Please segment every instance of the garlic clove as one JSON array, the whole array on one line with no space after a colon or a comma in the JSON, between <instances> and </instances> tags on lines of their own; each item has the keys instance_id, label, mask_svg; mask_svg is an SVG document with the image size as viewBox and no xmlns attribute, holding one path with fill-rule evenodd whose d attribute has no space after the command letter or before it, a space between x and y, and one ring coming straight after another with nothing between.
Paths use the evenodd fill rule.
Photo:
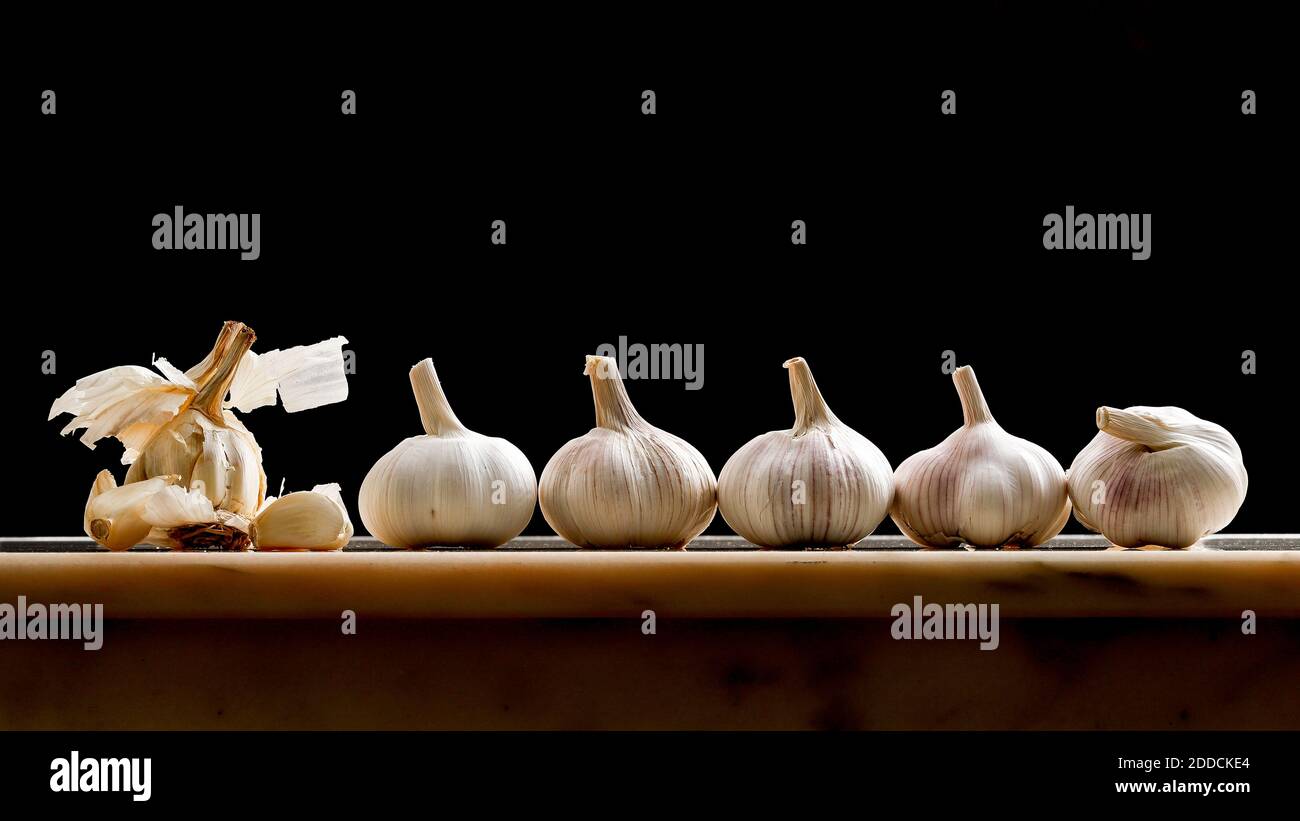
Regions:
<instances>
[{"instance_id":1,"label":"garlic clove","mask_svg":"<svg viewBox=\"0 0 1300 821\"><path fill-rule=\"evenodd\" d=\"M1122 410L1103 406L1096 413L1097 436L1076 456L1069 473L1069 491L1079 523L1122 547L1157 546L1182 549L1230 524L1245 499L1248 480L1239 446L1227 430L1179 408L1137 406Z\"/></svg>"},{"instance_id":2,"label":"garlic clove","mask_svg":"<svg viewBox=\"0 0 1300 821\"><path fill-rule=\"evenodd\" d=\"M771 548L849 546L873 532L886 515L894 492L893 472L886 458L871 442L841 422L828 408L804 359L796 357L786 362L796 417L794 427L757 436L741 448L723 465L718 484L719 511L733 530L752 543Z\"/></svg>"},{"instance_id":3,"label":"garlic clove","mask_svg":"<svg viewBox=\"0 0 1300 821\"><path fill-rule=\"evenodd\" d=\"M269 503L254 519L257 550L335 550L346 546L354 531L341 496L339 484L317 485L310 491L301 491L288 494Z\"/></svg>"},{"instance_id":4,"label":"garlic clove","mask_svg":"<svg viewBox=\"0 0 1300 821\"><path fill-rule=\"evenodd\" d=\"M202 433L198 459L192 462L190 486L200 488L217 508L248 516L253 515L259 507L265 494L266 478L261 466L261 452L256 442L247 431L224 425L212 425L206 417L196 416L195 421Z\"/></svg>"},{"instance_id":5,"label":"garlic clove","mask_svg":"<svg viewBox=\"0 0 1300 821\"><path fill-rule=\"evenodd\" d=\"M83 522L84 532L98 543L114 551L125 550L145 542L152 528L144 515L145 506L149 499L177 480L176 476L160 477L146 481L118 486L110 471L104 469L97 476L86 505Z\"/></svg>"},{"instance_id":6,"label":"garlic clove","mask_svg":"<svg viewBox=\"0 0 1300 821\"><path fill-rule=\"evenodd\" d=\"M931 548L968 544L977 547L1032 547L1048 541L1063 528L1071 509L1064 471L1058 461L1041 447L1005 432L992 416L972 369L966 365L954 371L953 378L962 404L964 425L935 447L905 459L895 473L896 490L890 515L903 533L917 543Z\"/></svg>"},{"instance_id":7,"label":"garlic clove","mask_svg":"<svg viewBox=\"0 0 1300 821\"><path fill-rule=\"evenodd\" d=\"M631 405L614 358L587 356L584 372L591 380L597 427L564 445L547 463L539 483L538 502L548 523L560 535L581 548L682 548L706 528L716 512L717 481L705 458L687 442L646 422Z\"/></svg>"},{"instance_id":8,"label":"garlic clove","mask_svg":"<svg viewBox=\"0 0 1300 821\"><path fill-rule=\"evenodd\" d=\"M466 428L451 410L431 360L426 358L411 369L410 377L425 435L407 438L375 463L364 480L359 493L359 511L366 530L389 546L408 548L443 546L494 547L506 543L523 531L532 517L536 505L537 481L532 465L519 449L505 439L481 435Z\"/></svg>"}]
</instances>

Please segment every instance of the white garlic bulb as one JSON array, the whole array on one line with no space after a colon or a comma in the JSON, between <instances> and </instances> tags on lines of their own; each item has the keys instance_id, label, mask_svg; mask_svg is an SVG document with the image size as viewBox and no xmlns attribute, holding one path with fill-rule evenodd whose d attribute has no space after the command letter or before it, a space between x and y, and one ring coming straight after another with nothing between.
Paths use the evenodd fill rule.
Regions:
<instances>
[{"instance_id":1,"label":"white garlic bulb","mask_svg":"<svg viewBox=\"0 0 1300 821\"><path fill-rule=\"evenodd\" d=\"M584 373L590 377L598 427L564 445L546 464L539 486L539 501L545 519L558 534L581 548L682 548L708 526L716 511L716 478L703 456L687 442L647 423L631 405L613 357L587 356Z\"/></svg>"},{"instance_id":2,"label":"white garlic bulb","mask_svg":"<svg viewBox=\"0 0 1300 821\"><path fill-rule=\"evenodd\" d=\"M789 370L790 388L796 416L793 429L768 432L751 440L730 458L719 475L718 496L720 513L733 530L752 543L765 547L839 547L851 545L873 532L888 512L894 489L893 472L889 462L874 444L841 422L828 408L804 359L794 357L783 364Z\"/></svg>"},{"instance_id":3,"label":"white garlic bulb","mask_svg":"<svg viewBox=\"0 0 1300 821\"><path fill-rule=\"evenodd\" d=\"M1181 408L1136 406L1121 410L1104 406L1096 411L1097 436L1076 456L1069 473L1069 490L1078 522L1122 547L1157 546L1182 549L1229 524L1243 503L1247 488L1247 476L1239 446L1224 427L1198 418Z\"/></svg>"},{"instance_id":4,"label":"white garlic bulb","mask_svg":"<svg viewBox=\"0 0 1300 821\"><path fill-rule=\"evenodd\" d=\"M388 545L403 548L441 546L497 547L521 533L532 517L536 502L536 476L530 463L519 449L504 439L481 435L465 428L449 407L431 360L425 358L410 371L410 378L426 435L408 438L375 463L361 486L359 499L360 517L370 533Z\"/></svg>"},{"instance_id":5,"label":"white garlic bulb","mask_svg":"<svg viewBox=\"0 0 1300 821\"><path fill-rule=\"evenodd\" d=\"M977 547L1031 547L1045 542L1060 532L1069 516L1070 506L1064 471L1058 461L1042 447L1007 433L992 417L971 367L963 366L952 374L962 405L965 424L937 446L908 457L895 472L896 490L890 516L904 534L922 546L939 547L966 544Z\"/></svg>"}]
</instances>

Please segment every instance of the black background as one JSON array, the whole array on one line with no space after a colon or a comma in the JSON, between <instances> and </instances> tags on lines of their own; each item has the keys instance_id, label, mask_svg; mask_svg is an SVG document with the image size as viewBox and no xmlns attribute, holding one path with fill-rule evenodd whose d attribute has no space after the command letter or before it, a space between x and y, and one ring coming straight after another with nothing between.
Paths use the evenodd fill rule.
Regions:
<instances>
[{"instance_id":1,"label":"black background","mask_svg":"<svg viewBox=\"0 0 1300 821\"><path fill-rule=\"evenodd\" d=\"M418 359L432 356L454 409L471 429L513 440L540 473L552 453L594 424L582 357L604 342L703 344L704 389L691 392L678 381L630 381L629 394L647 420L696 444L716 471L750 437L791 424L784 359L805 356L833 410L882 449L892 464L943 439L962 419L941 352L975 367L997 420L1068 463L1093 435L1096 406L1176 405L1227 427L1241 443L1252 485L1231 532L1289 532L1291 360L1288 240L1294 139L1277 70L1276 28L1253 12L1169 11L1156 4L1082 3L1047 12L1033 4L990 3L852 15L786 10L615 16L598 12L388 19L375 31L322 20L270 45L257 28L208 52L175 35L144 52L101 41L74 57L51 49L14 60L5 76L10 162L4 422L12 468L6 536L76 534L86 493L99 468L125 472L115 440L92 452L45 420L50 402L82 375L160 355L185 368L208 351L223 319L249 322L263 351L345 334L358 363L347 402L292 415L271 407L242 416L262 446L271 490L340 481L359 531L355 495L371 463L420 426L405 374ZM233 252L153 251L150 219L180 204L189 212L260 212L262 258L244 263ZM1152 212L1152 256L1043 250L1042 218L1071 204L1080 212ZM58 115L39 115L41 89L58 91ZM957 117L939 115L940 91L957 90ZM343 88L358 91L358 116L339 114ZM1259 94L1259 115L1240 114L1242 88ZM508 221L508 246L489 243L493 219ZM790 244L791 220L807 221L808 245ZM642 89L657 91L658 114L640 115ZM1241 373L1244 349L1257 352L1258 374ZM41 374L43 351L57 353L57 374ZM550 533L538 511L527 533ZM707 532L729 532L719 516Z\"/></svg>"}]
</instances>

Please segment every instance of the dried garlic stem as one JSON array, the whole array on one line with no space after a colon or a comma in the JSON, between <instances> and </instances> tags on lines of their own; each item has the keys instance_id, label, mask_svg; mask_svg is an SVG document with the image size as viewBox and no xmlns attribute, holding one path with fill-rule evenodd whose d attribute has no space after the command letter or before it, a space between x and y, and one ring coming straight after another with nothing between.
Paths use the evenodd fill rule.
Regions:
<instances>
[{"instance_id":1,"label":"dried garlic stem","mask_svg":"<svg viewBox=\"0 0 1300 821\"><path fill-rule=\"evenodd\" d=\"M242 323L226 320L212 349L202 362L195 368L202 368L193 378L195 385L200 389L210 382L224 354L229 348L235 334L237 325L242 326Z\"/></svg>"},{"instance_id":2,"label":"dried garlic stem","mask_svg":"<svg viewBox=\"0 0 1300 821\"><path fill-rule=\"evenodd\" d=\"M1148 418L1129 411L1107 407L1100 407L1096 413L1096 421L1098 429L1115 437L1142 445L1153 451L1165 450L1184 444L1182 437Z\"/></svg>"},{"instance_id":3,"label":"dried garlic stem","mask_svg":"<svg viewBox=\"0 0 1300 821\"><path fill-rule=\"evenodd\" d=\"M596 415L597 427L618 431L644 427L648 425L634 408L624 386L615 360L610 357L587 355L584 371L590 378Z\"/></svg>"},{"instance_id":4,"label":"dried garlic stem","mask_svg":"<svg viewBox=\"0 0 1300 821\"><path fill-rule=\"evenodd\" d=\"M796 417L792 433L794 437L802 436L810 430L840 423L826 403L805 360L801 357L795 357L782 364L789 372L790 389Z\"/></svg>"},{"instance_id":5,"label":"dried garlic stem","mask_svg":"<svg viewBox=\"0 0 1300 821\"><path fill-rule=\"evenodd\" d=\"M451 408L442 389L431 359L426 358L413 367L410 373L410 379L425 432L431 436L440 436L452 433L462 433L466 431Z\"/></svg>"},{"instance_id":6,"label":"dried garlic stem","mask_svg":"<svg viewBox=\"0 0 1300 821\"><path fill-rule=\"evenodd\" d=\"M209 378L192 401L191 406L204 413L215 421L221 422L224 418L222 405L244 355L251 347L257 337L252 329L241 323L235 323L237 327L230 329L230 338L226 348L219 356ZM227 335L224 327L223 336Z\"/></svg>"},{"instance_id":7,"label":"dried garlic stem","mask_svg":"<svg viewBox=\"0 0 1300 821\"><path fill-rule=\"evenodd\" d=\"M970 366L961 366L954 372L953 377L959 396L963 411L965 426L995 421L990 411L973 370Z\"/></svg>"}]
</instances>

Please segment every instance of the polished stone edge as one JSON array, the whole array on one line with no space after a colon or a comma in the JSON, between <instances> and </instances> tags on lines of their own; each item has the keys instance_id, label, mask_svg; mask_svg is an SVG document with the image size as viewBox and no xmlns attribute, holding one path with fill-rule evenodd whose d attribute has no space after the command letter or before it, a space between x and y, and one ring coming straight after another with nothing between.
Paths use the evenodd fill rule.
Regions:
<instances>
[{"instance_id":1,"label":"polished stone edge","mask_svg":"<svg viewBox=\"0 0 1300 821\"><path fill-rule=\"evenodd\" d=\"M1190 550L1300 550L1300 534L1215 534L1204 538ZM25 537L21 538L0 538L0 553L13 552L111 552L86 537ZM426 549L422 552L468 552L491 553L526 551L548 551L594 553L619 553L624 551L583 550L560 538L552 536L523 536L497 548L442 547ZM1092 535L1057 536L1038 548L1005 552L1026 553L1056 551L1120 550L1103 537ZM867 536L850 550L859 551L961 552L972 548L937 551L922 548L903 536ZM758 551L762 549L736 536L700 536L687 546L686 551ZM410 552L387 546L372 536L354 537L341 552ZM166 549L144 545L134 548L129 552L171 553ZM839 551L816 550L807 552L843 552Z\"/></svg>"},{"instance_id":2,"label":"polished stone edge","mask_svg":"<svg viewBox=\"0 0 1300 821\"><path fill-rule=\"evenodd\" d=\"M1196 549L1180 551L1070 550L999 551L846 550L801 552L744 550L634 551L558 551L554 550L237 553L72 553L24 552L0 554L0 602L103 602L108 618L337 618L344 609L379 618L635 618L652 609L662 618L890 618L893 606L915 600L942 604L997 603L1003 618L1108 617L1211 618L1237 623L1247 609L1263 617L1300 618L1300 550Z\"/></svg>"}]
</instances>

